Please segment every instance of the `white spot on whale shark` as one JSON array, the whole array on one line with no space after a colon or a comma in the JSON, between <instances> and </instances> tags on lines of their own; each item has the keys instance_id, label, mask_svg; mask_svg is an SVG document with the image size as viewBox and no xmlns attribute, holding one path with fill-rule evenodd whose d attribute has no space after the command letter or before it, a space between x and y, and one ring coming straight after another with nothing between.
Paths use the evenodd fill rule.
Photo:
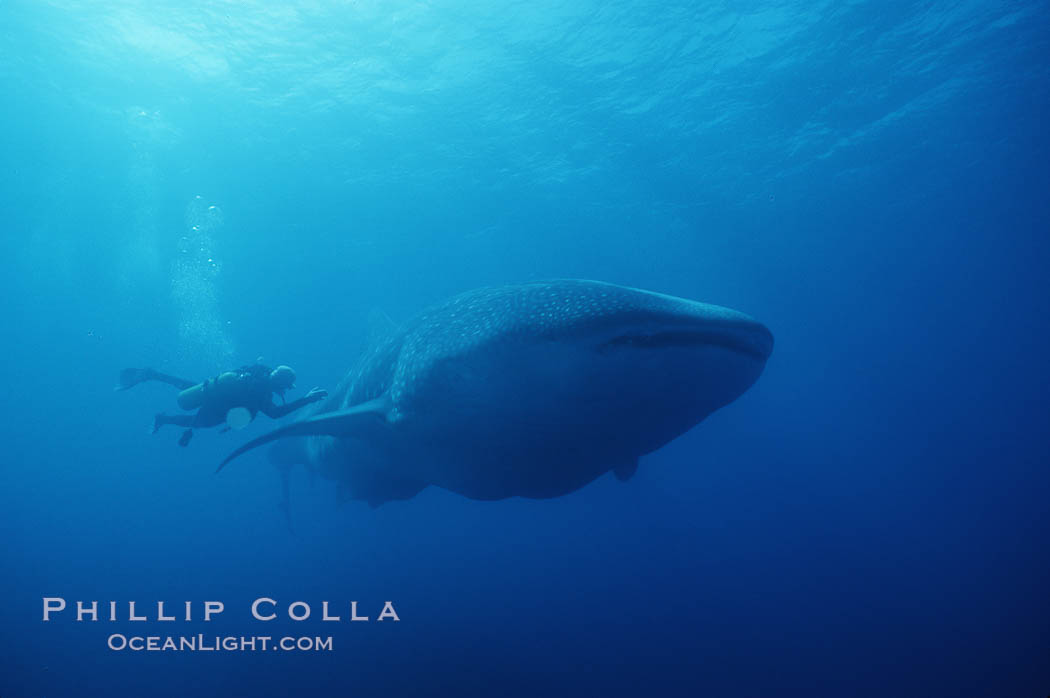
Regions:
<instances>
[{"instance_id":1,"label":"white spot on whale shark","mask_svg":"<svg viewBox=\"0 0 1050 698\"><path fill-rule=\"evenodd\" d=\"M303 463L338 483L342 497L377 503L411 497L430 484L476 499L492 500L515 496L545 498L570 493L610 470L623 480L634 474L639 457L660 448L745 392L758 378L773 347L773 336L762 324L736 310L596 281L558 280L469 291L430 308L374 346L314 412L236 449L218 468L257 446L277 441L270 458L282 464Z\"/></svg>"}]
</instances>

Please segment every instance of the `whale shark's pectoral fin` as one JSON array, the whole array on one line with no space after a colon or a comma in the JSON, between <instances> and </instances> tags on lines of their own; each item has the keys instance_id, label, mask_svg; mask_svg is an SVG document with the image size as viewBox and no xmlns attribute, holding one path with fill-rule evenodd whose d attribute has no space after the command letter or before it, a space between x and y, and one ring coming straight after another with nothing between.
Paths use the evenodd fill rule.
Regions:
<instances>
[{"instance_id":1,"label":"whale shark's pectoral fin","mask_svg":"<svg viewBox=\"0 0 1050 698\"><path fill-rule=\"evenodd\" d=\"M636 458L619 464L612 469L616 477L620 481L628 481L635 473L638 466L638 459Z\"/></svg>"},{"instance_id":2,"label":"whale shark's pectoral fin","mask_svg":"<svg viewBox=\"0 0 1050 698\"><path fill-rule=\"evenodd\" d=\"M386 423L390 402L388 396L384 395L379 398L339 411L323 413L279 428L249 442L236 449L220 463L215 472L221 471L229 462L243 454L260 446L287 437L324 435L342 438L354 436L365 438L375 433L376 428Z\"/></svg>"}]
</instances>

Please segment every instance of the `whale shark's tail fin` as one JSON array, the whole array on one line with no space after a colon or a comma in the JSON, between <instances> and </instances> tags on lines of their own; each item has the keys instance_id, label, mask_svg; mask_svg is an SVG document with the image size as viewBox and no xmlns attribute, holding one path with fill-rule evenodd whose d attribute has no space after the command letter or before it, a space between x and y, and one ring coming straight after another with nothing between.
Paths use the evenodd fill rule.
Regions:
<instances>
[{"instance_id":1,"label":"whale shark's tail fin","mask_svg":"<svg viewBox=\"0 0 1050 698\"><path fill-rule=\"evenodd\" d=\"M243 454L260 446L286 437L303 436L327 436L340 437L359 436L366 438L375 433L376 428L386 424L390 405L389 397L385 394L379 398L342 410L324 413L287 425L246 443L234 451L221 462L215 472L220 472L229 462Z\"/></svg>"}]
</instances>

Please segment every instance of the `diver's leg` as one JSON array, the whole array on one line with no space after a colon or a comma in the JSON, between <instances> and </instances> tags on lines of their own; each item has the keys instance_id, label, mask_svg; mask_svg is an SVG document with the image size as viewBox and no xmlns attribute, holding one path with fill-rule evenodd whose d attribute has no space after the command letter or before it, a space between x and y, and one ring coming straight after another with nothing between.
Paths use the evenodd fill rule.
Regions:
<instances>
[{"instance_id":1,"label":"diver's leg","mask_svg":"<svg viewBox=\"0 0 1050 698\"><path fill-rule=\"evenodd\" d=\"M121 371L119 377L119 383L115 390L120 391L127 390L143 382L151 380L162 382L183 390L197 384L197 382L188 380L162 373L150 368L128 368Z\"/></svg>"},{"instance_id":2,"label":"diver's leg","mask_svg":"<svg viewBox=\"0 0 1050 698\"><path fill-rule=\"evenodd\" d=\"M163 425L173 425L187 427L193 426L195 415L167 415L163 413L158 413L155 417L153 427L153 433L156 433Z\"/></svg>"},{"instance_id":3,"label":"diver's leg","mask_svg":"<svg viewBox=\"0 0 1050 698\"><path fill-rule=\"evenodd\" d=\"M206 404L200 408L194 417L191 426L198 428L209 428L221 425L226 421L226 412L221 409L217 409L215 405Z\"/></svg>"},{"instance_id":4,"label":"diver's leg","mask_svg":"<svg viewBox=\"0 0 1050 698\"><path fill-rule=\"evenodd\" d=\"M189 428L182 433L179 439L178 444L183 447L187 446L191 439L193 435L193 429Z\"/></svg>"},{"instance_id":5,"label":"diver's leg","mask_svg":"<svg viewBox=\"0 0 1050 698\"><path fill-rule=\"evenodd\" d=\"M148 368L143 370L149 374L147 380L153 380L165 383L177 388L180 390L184 390L197 384L199 381L193 381L166 374Z\"/></svg>"}]
</instances>

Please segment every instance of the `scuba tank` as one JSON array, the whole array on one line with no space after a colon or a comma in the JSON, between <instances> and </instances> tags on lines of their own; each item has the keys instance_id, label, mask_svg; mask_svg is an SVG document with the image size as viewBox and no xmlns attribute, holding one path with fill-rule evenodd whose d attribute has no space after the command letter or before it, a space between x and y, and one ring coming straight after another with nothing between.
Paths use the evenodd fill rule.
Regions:
<instances>
[{"instance_id":1,"label":"scuba tank","mask_svg":"<svg viewBox=\"0 0 1050 698\"><path fill-rule=\"evenodd\" d=\"M181 391L177 397L177 402L180 408L187 411L199 408L203 403L206 383L201 383Z\"/></svg>"},{"instance_id":2,"label":"scuba tank","mask_svg":"<svg viewBox=\"0 0 1050 698\"><path fill-rule=\"evenodd\" d=\"M181 391L177 397L177 404L184 410L192 410L200 408L208 395L214 391L220 391L220 400L222 392L232 393L241 379L242 373L230 371Z\"/></svg>"}]
</instances>

